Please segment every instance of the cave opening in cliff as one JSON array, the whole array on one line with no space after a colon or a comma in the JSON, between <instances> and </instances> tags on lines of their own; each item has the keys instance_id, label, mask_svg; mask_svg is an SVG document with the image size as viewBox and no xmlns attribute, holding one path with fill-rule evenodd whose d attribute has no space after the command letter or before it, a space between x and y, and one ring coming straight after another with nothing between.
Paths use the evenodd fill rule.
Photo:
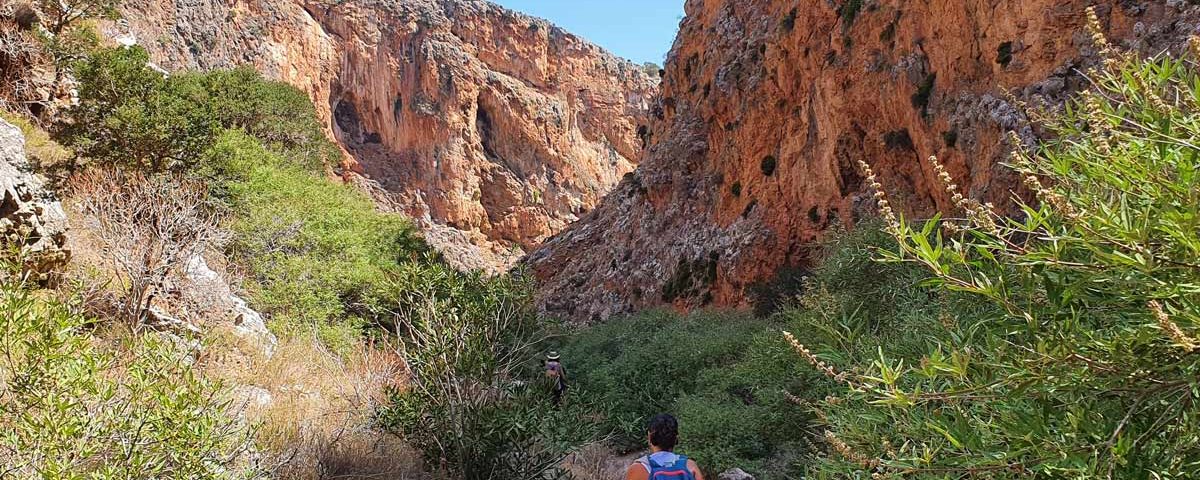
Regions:
<instances>
[{"instance_id":1,"label":"cave opening in cliff","mask_svg":"<svg viewBox=\"0 0 1200 480\"><path fill-rule=\"evenodd\" d=\"M334 110L334 119L338 128L346 139L357 143L361 143L362 133L361 128L361 124L357 110L351 102L341 99L336 104Z\"/></svg>"},{"instance_id":2,"label":"cave opening in cliff","mask_svg":"<svg viewBox=\"0 0 1200 480\"><path fill-rule=\"evenodd\" d=\"M494 147L493 128L491 117L487 110L481 105L477 108L475 125L481 145L486 156L493 160L500 160L496 152Z\"/></svg>"}]
</instances>

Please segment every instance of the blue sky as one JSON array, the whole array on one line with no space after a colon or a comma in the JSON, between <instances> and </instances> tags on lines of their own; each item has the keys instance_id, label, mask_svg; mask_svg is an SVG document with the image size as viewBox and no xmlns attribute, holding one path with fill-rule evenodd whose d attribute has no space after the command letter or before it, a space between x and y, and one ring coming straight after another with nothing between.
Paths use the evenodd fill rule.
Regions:
<instances>
[{"instance_id":1,"label":"blue sky","mask_svg":"<svg viewBox=\"0 0 1200 480\"><path fill-rule=\"evenodd\" d=\"M619 56L641 63L650 61L661 65L674 39L679 21L683 15L683 0L491 0L508 8L545 19L577 35L584 37Z\"/></svg>"}]
</instances>

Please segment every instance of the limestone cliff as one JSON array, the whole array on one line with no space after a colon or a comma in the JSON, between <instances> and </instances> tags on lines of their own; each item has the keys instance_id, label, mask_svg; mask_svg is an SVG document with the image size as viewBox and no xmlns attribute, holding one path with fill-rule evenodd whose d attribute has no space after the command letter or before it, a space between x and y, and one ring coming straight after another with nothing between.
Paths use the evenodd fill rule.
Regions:
<instances>
[{"instance_id":1,"label":"limestone cliff","mask_svg":"<svg viewBox=\"0 0 1200 480\"><path fill-rule=\"evenodd\" d=\"M872 206L855 162L869 161L907 212L926 216L947 202L925 158L936 153L973 197L1002 204L1019 185L1000 163L1007 153L1003 132L1014 129L1026 142L1034 142L1038 133L1028 127L1022 112L1001 92L1008 91L1024 101L1057 104L1085 81L1081 73L1096 60L1085 29L1085 7L1095 4L1110 36L1142 52L1177 45L1196 29L1197 8L1185 1L988 0L688 0L687 15L668 60L661 95L649 128L650 146L637 172L628 175L597 209L530 256L527 261L541 282L540 306L550 314L586 321L663 303L686 309L703 305L733 306L751 303L755 286L806 266L822 233L871 214Z\"/></svg>"},{"instance_id":2,"label":"limestone cliff","mask_svg":"<svg viewBox=\"0 0 1200 480\"><path fill-rule=\"evenodd\" d=\"M129 0L122 9L130 31L160 64L170 69L203 69L252 63L270 78L286 81L307 91L350 158L343 167L346 177L373 190L382 205L409 214L427 229L430 241L463 266L496 269L506 267L523 250L531 249L590 209L635 165L643 147L638 128L644 123L658 83L638 67L548 23L479 0L361 0L343 3L300 0Z\"/></svg>"},{"instance_id":3,"label":"limestone cliff","mask_svg":"<svg viewBox=\"0 0 1200 480\"><path fill-rule=\"evenodd\" d=\"M66 245L67 221L62 205L42 179L33 173L25 151L25 138L20 129L4 120L0 120L0 249L19 248L26 263L25 268L39 281L50 280L53 273L68 261L70 255Z\"/></svg>"}]
</instances>

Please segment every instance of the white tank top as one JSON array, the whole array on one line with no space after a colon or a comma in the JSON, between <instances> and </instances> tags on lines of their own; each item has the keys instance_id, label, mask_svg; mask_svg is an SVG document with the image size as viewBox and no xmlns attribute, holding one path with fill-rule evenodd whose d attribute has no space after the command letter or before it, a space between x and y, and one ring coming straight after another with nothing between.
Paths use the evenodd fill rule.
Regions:
<instances>
[{"instance_id":1,"label":"white tank top","mask_svg":"<svg viewBox=\"0 0 1200 480\"><path fill-rule=\"evenodd\" d=\"M652 456L656 463L661 466L667 466L674 465L679 460L680 456L672 452L660 451L647 456L642 456L635 461L649 472L650 468L648 459Z\"/></svg>"}]
</instances>

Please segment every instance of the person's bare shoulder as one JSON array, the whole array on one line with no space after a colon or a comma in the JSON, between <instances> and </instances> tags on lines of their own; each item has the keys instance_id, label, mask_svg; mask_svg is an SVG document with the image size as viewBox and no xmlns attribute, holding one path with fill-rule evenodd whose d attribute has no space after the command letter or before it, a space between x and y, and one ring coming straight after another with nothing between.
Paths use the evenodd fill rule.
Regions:
<instances>
[{"instance_id":1,"label":"person's bare shoulder","mask_svg":"<svg viewBox=\"0 0 1200 480\"><path fill-rule=\"evenodd\" d=\"M694 460L689 459L687 464L688 468L692 473L696 480L705 480L703 474L698 465Z\"/></svg>"},{"instance_id":2,"label":"person's bare shoulder","mask_svg":"<svg viewBox=\"0 0 1200 480\"><path fill-rule=\"evenodd\" d=\"M633 462L628 468L625 480L648 480L649 472L642 465L637 462Z\"/></svg>"}]
</instances>

